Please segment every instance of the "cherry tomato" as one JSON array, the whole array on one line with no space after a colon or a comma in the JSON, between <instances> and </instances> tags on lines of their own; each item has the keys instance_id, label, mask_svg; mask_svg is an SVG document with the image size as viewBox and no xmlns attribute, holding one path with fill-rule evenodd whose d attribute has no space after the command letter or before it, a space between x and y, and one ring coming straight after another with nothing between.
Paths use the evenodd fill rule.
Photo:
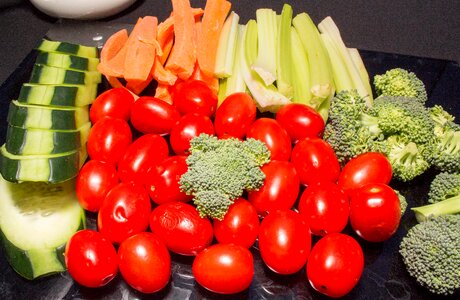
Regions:
<instances>
[{"instance_id":1,"label":"cherry tomato","mask_svg":"<svg viewBox=\"0 0 460 300\"><path fill-rule=\"evenodd\" d=\"M168 202L160 205L153 209L150 218L150 229L155 234L164 242L169 250L179 254L192 256L195 255L211 244L213 237L213 229L210 220L206 218L201 218L195 207L189 204L181 202Z\"/></svg>"},{"instance_id":2,"label":"cherry tomato","mask_svg":"<svg viewBox=\"0 0 460 300\"><path fill-rule=\"evenodd\" d=\"M111 164L95 160L91 160L85 163L79 172L76 181L76 194L80 204L84 209L93 212L97 212L99 209L106 195L119 181L119 180L116 168Z\"/></svg>"},{"instance_id":3,"label":"cherry tomato","mask_svg":"<svg viewBox=\"0 0 460 300\"><path fill-rule=\"evenodd\" d=\"M116 251L113 245L98 232L91 230L80 230L73 235L69 240L66 245L64 257L67 268L69 273L75 281L84 286L94 288L103 286L110 282L115 277L118 272L118 260Z\"/></svg>"},{"instance_id":4,"label":"cherry tomato","mask_svg":"<svg viewBox=\"0 0 460 300\"><path fill-rule=\"evenodd\" d=\"M94 124L89 133L87 144L87 149L90 159L108 162L116 165L132 141L132 133L130 127L126 121L118 118L108 117L104 117Z\"/></svg>"},{"instance_id":5,"label":"cherry tomato","mask_svg":"<svg viewBox=\"0 0 460 300\"><path fill-rule=\"evenodd\" d=\"M306 269L308 279L313 288L319 292L330 297L336 298L341 297L349 293L356 285L361 277L364 266L364 257L362 249L358 242L350 236L340 233L331 233L321 238L313 247L308 260Z\"/></svg>"},{"instance_id":6,"label":"cherry tomato","mask_svg":"<svg viewBox=\"0 0 460 300\"><path fill-rule=\"evenodd\" d=\"M150 197L155 204L160 204L177 201L186 202L191 200L192 196L187 195L180 189L179 180L182 175L187 172L188 168L186 161L186 156L172 156L165 159L154 168L147 176L147 189Z\"/></svg>"},{"instance_id":7,"label":"cherry tomato","mask_svg":"<svg viewBox=\"0 0 460 300\"><path fill-rule=\"evenodd\" d=\"M147 96L143 96L136 100L132 108L130 117L131 123L137 130L145 134L148 133L153 133L162 135L169 134L173 126L180 118L180 114L174 106L158 98Z\"/></svg>"},{"instance_id":8,"label":"cherry tomato","mask_svg":"<svg viewBox=\"0 0 460 300\"><path fill-rule=\"evenodd\" d=\"M340 174L338 179L338 183L344 191L351 192L364 185L370 183L381 183L388 184L392 177L392 169L391 164L386 156L383 154L375 152L367 152L352 159L345 165Z\"/></svg>"},{"instance_id":9,"label":"cherry tomato","mask_svg":"<svg viewBox=\"0 0 460 300\"><path fill-rule=\"evenodd\" d=\"M262 221L259 230L259 248L262 259L267 266L276 273L283 274L293 274L300 270L305 264L309 255L311 247L311 234L304 218L296 212L291 210L278 210L269 213Z\"/></svg>"},{"instance_id":10,"label":"cherry tomato","mask_svg":"<svg viewBox=\"0 0 460 300\"><path fill-rule=\"evenodd\" d=\"M238 198L230 207L222 220L215 219L213 223L214 233L215 237L219 243L231 243L240 245L247 248L252 246L257 238L259 227L259 218L256 210L252 204L243 198Z\"/></svg>"},{"instance_id":11,"label":"cherry tomato","mask_svg":"<svg viewBox=\"0 0 460 300\"><path fill-rule=\"evenodd\" d=\"M168 145L165 139L161 136L157 134L145 134L136 139L128 148L119 162L118 167L118 173L122 182L133 182L143 184L145 184L149 173L153 169L167 157L169 152Z\"/></svg>"},{"instance_id":12,"label":"cherry tomato","mask_svg":"<svg viewBox=\"0 0 460 300\"><path fill-rule=\"evenodd\" d=\"M335 183L325 181L309 185L305 188L299 201L299 211L304 217L305 215L309 227L312 234L321 236L335 232L340 232L347 226L349 215L349 200L346 193Z\"/></svg>"},{"instance_id":13,"label":"cherry tomato","mask_svg":"<svg viewBox=\"0 0 460 300\"><path fill-rule=\"evenodd\" d=\"M390 238L397 230L400 222L401 214L400 203L397 195L393 189L386 184L378 183L364 185L355 191L350 198L350 223L354 231L362 238L370 242L381 242Z\"/></svg>"},{"instance_id":14,"label":"cherry tomato","mask_svg":"<svg viewBox=\"0 0 460 300\"><path fill-rule=\"evenodd\" d=\"M306 105L299 103L290 103L280 108L276 114L276 119L286 130L291 138L291 141L294 143L306 137L321 137L324 131L325 124L321 115L312 108Z\"/></svg>"},{"instance_id":15,"label":"cherry tomato","mask_svg":"<svg viewBox=\"0 0 460 300\"><path fill-rule=\"evenodd\" d=\"M101 94L95 99L91 105L90 110L90 119L93 125L100 119L106 116L109 116L122 119L128 121L130 117L131 109L134 103L134 97L129 91L124 88L113 88L106 91Z\"/></svg>"},{"instance_id":16,"label":"cherry tomato","mask_svg":"<svg viewBox=\"0 0 460 300\"><path fill-rule=\"evenodd\" d=\"M283 160L288 161L291 154L291 141L289 136L287 132L276 120L268 118L259 118L250 126L247 132L247 138L253 138L264 142L271 153L271 160Z\"/></svg>"},{"instance_id":17,"label":"cherry tomato","mask_svg":"<svg viewBox=\"0 0 460 300\"><path fill-rule=\"evenodd\" d=\"M164 288L169 282L171 275L171 259L168 250L162 241L153 234L148 232L141 232L130 237L123 241L120 245L118 252L120 273L126 282L135 289L143 293L154 293Z\"/></svg>"},{"instance_id":18,"label":"cherry tomato","mask_svg":"<svg viewBox=\"0 0 460 300\"><path fill-rule=\"evenodd\" d=\"M210 118L204 115L195 113L185 115L173 126L170 137L170 143L173 150L177 155L185 155L189 154L190 142L191 139L203 133L214 135L214 127L212 122Z\"/></svg>"},{"instance_id":19,"label":"cherry tomato","mask_svg":"<svg viewBox=\"0 0 460 300\"><path fill-rule=\"evenodd\" d=\"M113 243L120 243L131 235L144 231L148 228L151 206L149 197L143 186L126 183L121 182L110 190L105 198L99 211L97 221L99 231L108 239Z\"/></svg>"},{"instance_id":20,"label":"cherry tomato","mask_svg":"<svg viewBox=\"0 0 460 300\"><path fill-rule=\"evenodd\" d=\"M176 84L172 92L172 101L179 112L183 115L190 113L198 113L210 117L215 114L218 102L217 96L212 91L203 81L197 80L186 80L186 81Z\"/></svg>"},{"instance_id":21,"label":"cherry tomato","mask_svg":"<svg viewBox=\"0 0 460 300\"><path fill-rule=\"evenodd\" d=\"M216 134L219 138L230 137L234 137L240 139L244 138L249 127L255 120L257 109L253 99L249 94L241 92L237 93L234 93L228 96L217 109L214 122Z\"/></svg>"},{"instance_id":22,"label":"cherry tomato","mask_svg":"<svg viewBox=\"0 0 460 300\"><path fill-rule=\"evenodd\" d=\"M248 199L254 206L259 214L264 215L278 209L291 209L295 203L299 193L300 185L299 177L293 165L287 161L279 161L273 160L261 168L261 169L265 175L265 180L263 185L258 191L248 191Z\"/></svg>"},{"instance_id":23,"label":"cherry tomato","mask_svg":"<svg viewBox=\"0 0 460 300\"><path fill-rule=\"evenodd\" d=\"M325 181L336 182L340 172L340 165L334 151L328 143L319 138L304 138L295 145L292 152L291 160L299 176L301 184L307 185L319 181Z\"/></svg>"},{"instance_id":24,"label":"cherry tomato","mask_svg":"<svg viewBox=\"0 0 460 300\"><path fill-rule=\"evenodd\" d=\"M245 247L233 244L215 244L205 249L196 256L192 265L192 271L195 278L198 283L205 288L216 293L223 294L232 294L244 291L249 287L253 279L254 273L254 266L253 257L250 251Z\"/></svg>"}]
</instances>

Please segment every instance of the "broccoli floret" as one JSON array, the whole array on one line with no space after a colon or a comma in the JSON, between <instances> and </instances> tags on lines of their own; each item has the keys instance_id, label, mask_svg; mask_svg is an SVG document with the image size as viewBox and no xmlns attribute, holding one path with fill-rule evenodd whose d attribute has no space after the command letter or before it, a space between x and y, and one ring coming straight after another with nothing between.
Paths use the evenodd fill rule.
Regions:
<instances>
[{"instance_id":1,"label":"broccoli floret","mask_svg":"<svg viewBox=\"0 0 460 300\"><path fill-rule=\"evenodd\" d=\"M439 202L455 196L460 195L460 173L453 173L441 172L435 176L430 185L428 196L428 203L434 203Z\"/></svg>"},{"instance_id":2,"label":"broccoli floret","mask_svg":"<svg viewBox=\"0 0 460 300\"><path fill-rule=\"evenodd\" d=\"M407 210L408 204L408 203L405 196L401 194L398 190L394 190L398 197L400 205L401 212L401 216L404 215L405 211Z\"/></svg>"},{"instance_id":3,"label":"broccoli floret","mask_svg":"<svg viewBox=\"0 0 460 300\"><path fill-rule=\"evenodd\" d=\"M445 172L456 173L460 173L460 130L445 130L443 133L435 137L432 143L429 144L427 151L428 159L433 166L439 170Z\"/></svg>"},{"instance_id":4,"label":"broccoli floret","mask_svg":"<svg viewBox=\"0 0 460 300\"><path fill-rule=\"evenodd\" d=\"M453 294L460 286L460 215L446 215L427 220L410 228L407 234L402 240L399 251L402 257L409 274L415 278L419 284L426 287L433 293L445 295Z\"/></svg>"},{"instance_id":5,"label":"broccoli floret","mask_svg":"<svg viewBox=\"0 0 460 300\"><path fill-rule=\"evenodd\" d=\"M396 68L389 70L383 74L374 76L374 84L377 96L383 95L394 96L400 96L409 97L415 99L419 102L423 104L427 101L427 94L425 86L423 82L413 73L401 68Z\"/></svg>"},{"instance_id":6,"label":"broccoli floret","mask_svg":"<svg viewBox=\"0 0 460 300\"><path fill-rule=\"evenodd\" d=\"M191 140L190 154L187 159L188 171L182 175L179 182L182 190L189 195L193 195L193 201L202 217L209 217L217 219L222 219L230 206L236 198L242 196L244 190L257 190L264 184L265 176L260 167L270 160L270 152L263 142L253 139L249 139L242 141L235 138L224 139L220 140L216 137L205 134L201 134Z\"/></svg>"}]
</instances>

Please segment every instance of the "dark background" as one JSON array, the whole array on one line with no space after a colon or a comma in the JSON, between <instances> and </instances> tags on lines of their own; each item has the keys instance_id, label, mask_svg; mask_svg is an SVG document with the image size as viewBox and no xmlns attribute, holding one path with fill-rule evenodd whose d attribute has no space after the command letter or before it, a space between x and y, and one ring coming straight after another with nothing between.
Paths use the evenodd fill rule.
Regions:
<instances>
[{"instance_id":1,"label":"dark background","mask_svg":"<svg viewBox=\"0 0 460 300\"><path fill-rule=\"evenodd\" d=\"M297 1L292 0L278 1L242 1L232 0L233 9L240 15L243 22L255 17L256 8L269 6L280 12L284 2L291 3L295 13L308 12L316 24L329 14L334 19L341 31L344 40L348 46L377 51L460 61L460 20L459 16L460 6L460 0L438 1L434 0L378 1L342 1L338 0L330 1L311 0ZM57 20L46 16L36 9L26 0L0 0L0 7L0 82L3 82L27 54L47 32ZM139 0L125 12L102 21L110 22L134 23L138 17L148 15L157 15L160 21L164 19L171 10L171 3L167 0ZM205 1L192 1L193 6L204 7Z\"/></svg>"}]
</instances>

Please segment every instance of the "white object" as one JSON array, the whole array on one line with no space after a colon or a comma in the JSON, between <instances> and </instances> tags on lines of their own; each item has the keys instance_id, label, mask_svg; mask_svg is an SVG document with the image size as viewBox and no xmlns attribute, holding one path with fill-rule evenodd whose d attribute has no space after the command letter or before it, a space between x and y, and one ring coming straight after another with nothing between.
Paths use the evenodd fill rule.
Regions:
<instances>
[{"instance_id":1,"label":"white object","mask_svg":"<svg viewBox=\"0 0 460 300\"><path fill-rule=\"evenodd\" d=\"M97 19L107 17L118 13L132 5L137 0L30 0L31 3L38 9L48 15L59 18L76 19Z\"/></svg>"}]
</instances>

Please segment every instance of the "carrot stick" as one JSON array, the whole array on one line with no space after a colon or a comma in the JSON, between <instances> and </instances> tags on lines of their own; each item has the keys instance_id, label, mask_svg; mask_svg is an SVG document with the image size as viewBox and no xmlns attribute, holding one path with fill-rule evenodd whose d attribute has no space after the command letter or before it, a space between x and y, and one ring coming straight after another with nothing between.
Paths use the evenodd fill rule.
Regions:
<instances>
[{"instance_id":1,"label":"carrot stick","mask_svg":"<svg viewBox=\"0 0 460 300\"><path fill-rule=\"evenodd\" d=\"M173 104L173 103L170 90L171 86L159 83L156 89L155 93L155 97L169 103L169 104Z\"/></svg>"},{"instance_id":2,"label":"carrot stick","mask_svg":"<svg viewBox=\"0 0 460 300\"><path fill-rule=\"evenodd\" d=\"M123 29L115 33L110 36L105 43L101 51L100 58L100 62L98 65L98 71L107 76L121 77L123 75L124 65L119 63L118 60L114 59L118 54L120 58L124 55L119 55L120 52L128 39L128 33L126 29Z\"/></svg>"}]
</instances>

